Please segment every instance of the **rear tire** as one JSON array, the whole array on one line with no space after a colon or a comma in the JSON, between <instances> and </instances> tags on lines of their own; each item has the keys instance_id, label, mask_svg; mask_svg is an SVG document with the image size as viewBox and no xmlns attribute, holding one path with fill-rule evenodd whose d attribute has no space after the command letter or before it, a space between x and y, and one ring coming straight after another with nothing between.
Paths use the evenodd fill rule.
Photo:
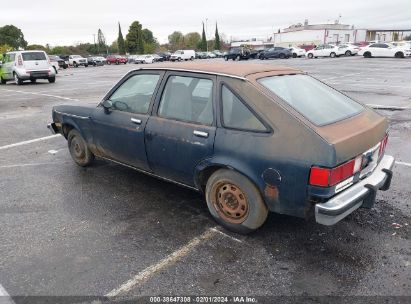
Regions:
<instances>
[{"instance_id":1,"label":"rear tire","mask_svg":"<svg viewBox=\"0 0 411 304\"><path fill-rule=\"evenodd\" d=\"M88 147L86 142L81 135L77 130L74 129L69 132L68 137L68 146L71 157L72 157L76 164L82 167L85 167L91 164L94 159L94 154L92 153Z\"/></svg>"},{"instance_id":2,"label":"rear tire","mask_svg":"<svg viewBox=\"0 0 411 304\"><path fill-rule=\"evenodd\" d=\"M1 77L0 78L0 83L2 84L6 84L7 81Z\"/></svg>"},{"instance_id":3,"label":"rear tire","mask_svg":"<svg viewBox=\"0 0 411 304\"><path fill-rule=\"evenodd\" d=\"M293 58L297 58L298 57L296 53L293 53L292 56Z\"/></svg>"},{"instance_id":4,"label":"rear tire","mask_svg":"<svg viewBox=\"0 0 411 304\"><path fill-rule=\"evenodd\" d=\"M32 84L35 84L36 83L36 79L32 79L30 80Z\"/></svg>"},{"instance_id":5,"label":"rear tire","mask_svg":"<svg viewBox=\"0 0 411 304\"><path fill-rule=\"evenodd\" d=\"M310 59L312 59L314 57L312 53L310 53L306 56Z\"/></svg>"},{"instance_id":6,"label":"rear tire","mask_svg":"<svg viewBox=\"0 0 411 304\"><path fill-rule=\"evenodd\" d=\"M364 58L371 58L372 56L370 52L365 52L363 55Z\"/></svg>"},{"instance_id":7,"label":"rear tire","mask_svg":"<svg viewBox=\"0 0 411 304\"><path fill-rule=\"evenodd\" d=\"M206 189L206 197L207 205L211 214L217 222L229 230L237 233L246 234L256 230L265 222L268 214L268 210L258 189L250 180L241 174L235 171L226 169L220 169L211 175L207 182Z\"/></svg>"},{"instance_id":8,"label":"rear tire","mask_svg":"<svg viewBox=\"0 0 411 304\"><path fill-rule=\"evenodd\" d=\"M335 52L331 52L330 55L331 58L335 58L336 57L336 53Z\"/></svg>"},{"instance_id":9,"label":"rear tire","mask_svg":"<svg viewBox=\"0 0 411 304\"><path fill-rule=\"evenodd\" d=\"M227 61L228 61L228 57L226 56L224 56L224 60Z\"/></svg>"},{"instance_id":10,"label":"rear tire","mask_svg":"<svg viewBox=\"0 0 411 304\"><path fill-rule=\"evenodd\" d=\"M280 60L281 59L285 59L285 54L281 53L279 55Z\"/></svg>"},{"instance_id":11,"label":"rear tire","mask_svg":"<svg viewBox=\"0 0 411 304\"><path fill-rule=\"evenodd\" d=\"M241 58L240 55L238 55L235 57L235 61L240 61Z\"/></svg>"},{"instance_id":12,"label":"rear tire","mask_svg":"<svg viewBox=\"0 0 411 304\"><path fill-rule=\"evenodd\" d=\"M56 78L55 77L52 77L48 78L49 83L55 83Z\"/></svg>"},{"instance_id":13,"label":"rear tire","mask_svg":"<svg viewBox=\"0 0 411 304\"><path fill-rule=\"evenodd\" d=\"M345 56L351 56L352 54L350 50L348 50L345 52Z\"/></svg>"}]
</instances>

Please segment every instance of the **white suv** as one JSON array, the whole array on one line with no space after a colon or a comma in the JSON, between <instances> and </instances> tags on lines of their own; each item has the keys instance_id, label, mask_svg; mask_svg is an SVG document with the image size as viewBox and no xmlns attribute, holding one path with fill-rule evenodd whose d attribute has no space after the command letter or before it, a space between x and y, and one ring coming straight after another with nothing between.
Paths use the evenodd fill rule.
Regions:
<instances>
[{"instance_id":1,"label":"white suv","mask_svg":"<svg viewBox=\"0 0 411 304\"><path fill-rule=\"evenodd\" d=\"M56 74L49 61L47 54L43 51L15 51L6 53L0 71L0 80L1 84L5 84L8 81L14 80L17 85L21 85L25 80L29 80L33 83L35 83L37 79L47 79L50 83L54 83L55 81Z\"/></svg>"}]
</instances>

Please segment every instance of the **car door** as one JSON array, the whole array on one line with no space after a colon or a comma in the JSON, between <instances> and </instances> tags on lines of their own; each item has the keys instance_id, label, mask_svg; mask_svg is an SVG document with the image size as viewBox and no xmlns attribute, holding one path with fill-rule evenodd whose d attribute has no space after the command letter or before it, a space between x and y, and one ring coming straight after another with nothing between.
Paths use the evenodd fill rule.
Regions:
<instances>
[{"instance_id":1,"label":"car door","mask_svg":"<svg viewBox=\"0 0 411 304\"><path fill-rule=\"evenodd\" d=\"M3 78L8 80L13 79L13 68L15 61L16 54L14 53L7 53L5 57L5 62L2 67L2 69L4 72Z\"/></svg>"},{"instance_id":2,"label":"car door","mask_svg":"<svg viewBox=\"0 0 411 304\"><path fill-rule=\"evenodd\" d=\"M145 170L149 170L146 154L144 132L149 116L149 112L152 106L155 94L158 89L162 76L165 72L157 71L140 71L130 75L120 82L104 100L108 100L112 103L112 107L108 111L101 105L97 107L92 114L93 128L92 132L93 136L93 143L97 151L103 156L122 163Z\"/></svg>"},{"instance_id":3,"label":"car door","mask_svg":"<svg viewBox=\"0 0 411 304\"><path fill-rule=\"evenodd\" d=\"M162 93L157 96L155 109L147 124L145 133L146 139L146 148L148 160L151 170L158 175L187 185L194 186L194 179L193 175L197 164L213 155L215 131L215 86L216 76L179 72L169 72L163 85Z\"/></svg>"},{"instance_id":4,"label":"car door","mask_svg":"<svg viewBox=\"0 0 411 304\"><path fill-rule=\"evenodd\" d=\"M392 48L391 49L390 45L386 44L381 44L381 55L379 56L388 57L394 57L394 52Z\"/></svg>"},{"instance_id":5,"label":"car door","mask_svg":"<svg viewBox=\"0 0 411 304\"><path fill-rule=\"evenodd\" d=\"M322 46L318 46L312 50L314 58L315 57L319 57L323 56L324 46L320 45Z\"/></svg>"}]
</instances>

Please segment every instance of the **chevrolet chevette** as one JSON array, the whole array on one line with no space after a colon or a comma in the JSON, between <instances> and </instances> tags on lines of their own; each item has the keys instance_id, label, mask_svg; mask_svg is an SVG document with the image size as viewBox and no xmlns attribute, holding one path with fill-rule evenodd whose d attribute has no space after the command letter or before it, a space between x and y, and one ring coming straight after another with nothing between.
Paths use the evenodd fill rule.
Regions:
<instances>
[{"instance_id":1,"label":"chevrolet chevette","mask_svg":"<svg viewBox=\"0 0 411 304\"><path fill-rule=\"evenodd\" d=\"M301 71L281 66L259 64L197 63L180 63L155 65L130 71L111 89L96 107L65 105L55 106L52 111L52 123L48 125L52 132L61 134L67 139L70 155L79 166L89 166L95 157L112 161L145 173L204 193L209 211L216 221L228 229L238 233L248 233L257 229L265 222L269 211L304 218L314 217L317 223L332 226L360 207L371 208L374 204L378 190L386 190L390 187L394 157L385 154L388 136L388 121L373 110Z\"/></svg>"}]
</instances>

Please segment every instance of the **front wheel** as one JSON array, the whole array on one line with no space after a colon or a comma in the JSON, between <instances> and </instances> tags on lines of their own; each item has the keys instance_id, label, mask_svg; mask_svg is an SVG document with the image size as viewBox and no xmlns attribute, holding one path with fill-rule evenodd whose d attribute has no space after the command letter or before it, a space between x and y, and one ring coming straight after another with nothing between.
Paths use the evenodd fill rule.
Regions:
<instances>
[{"instance_id":1,"label":"front wheel","mask_svg":"<svg viewBox=\"0 0 411 304\"><path fill-rule=\"evenodd\" d=\"M336 53L332 52L331 54L330 52L330 57L333 58L335 58L336 57Z\"/></svg>"},{"instance_id":2,"label":"front wheel","mask_svg":"<svg viewBox=\"0 0 411 304\"><path fill-rule=\"evenodd\" d=\"M16 85L21 85L23 84L23 80L16 74L18 73L14 73L14 80Z\"/></svg>"},{"instance_id":3,"label":"front wheel","mask_svg":"<svg viewBox=\"0 0 411 304\"><path fill-rule=\"evenodd\" d=\"M77 165L84 167L85 167L91 164L94 159L94 155L90 150L88 147L86 142L81 135L77 130L74 129L69 132L68 137L68 146L70 154L73 159Z\"/></svg>"},{"instance_id":4,"label":"front wheel","mask_svg":"<svg viewBox=\"0 0 411 304\"><path fill-rule=\"evenodd\" d=\"M4 83L5 85L7 81L4 79L2 79L4 78L0 76L0 83L4 85Z\"/></svg>"},{"instance_id":5,"label":"front wheel","mask_svg":"<svg viewBox=\"0 0 411 304\"><path fill-rule=\"evenodd\" d=\"M395 54L395 58L404 58L405 57L403 52L398 52Z\"/></svg>"},{"instance_id":6,"label":"front wheel","mask_svg":"<svg viewBox=\"0 0 411 304\"><path fill-rule=\"evenodd\" d=\"M268 210L257 187L247 178L236 171L224 169L220 169L211 175L207 182L206 189L206 199L209 211L216 221L227 229L237 233L246 234L258 229L265 221L268 214Z\"/></svg>"},{"instance_id":7,"label":"front wheel","mask_svg":"<svg viewBox=\"0 0 411 304\"><path fill-rule=\"evenodd\" d=\"M310 53L306 56L311 59L314 57L312 53Z\"/></svg>"},{"instance_id":8,"label":"front wheel","mask_svg":"<svg viewBox=\"0 0 411 304\"><path fill-rule=\"evenodd\" d=\"M350 50L348 50L345 52L345 56L351 56L352 54Z\"/></svg>"},{"instance_id":9,"label":"front wheel","mask_svg":"<svg viewBox=\"0 0 411 304\"><path fill-rule=\"evenodd\" d=\"M293 58L297 58L297 54L295 53L293 53L292 56Z\"/></svg>"}]
</instances>

